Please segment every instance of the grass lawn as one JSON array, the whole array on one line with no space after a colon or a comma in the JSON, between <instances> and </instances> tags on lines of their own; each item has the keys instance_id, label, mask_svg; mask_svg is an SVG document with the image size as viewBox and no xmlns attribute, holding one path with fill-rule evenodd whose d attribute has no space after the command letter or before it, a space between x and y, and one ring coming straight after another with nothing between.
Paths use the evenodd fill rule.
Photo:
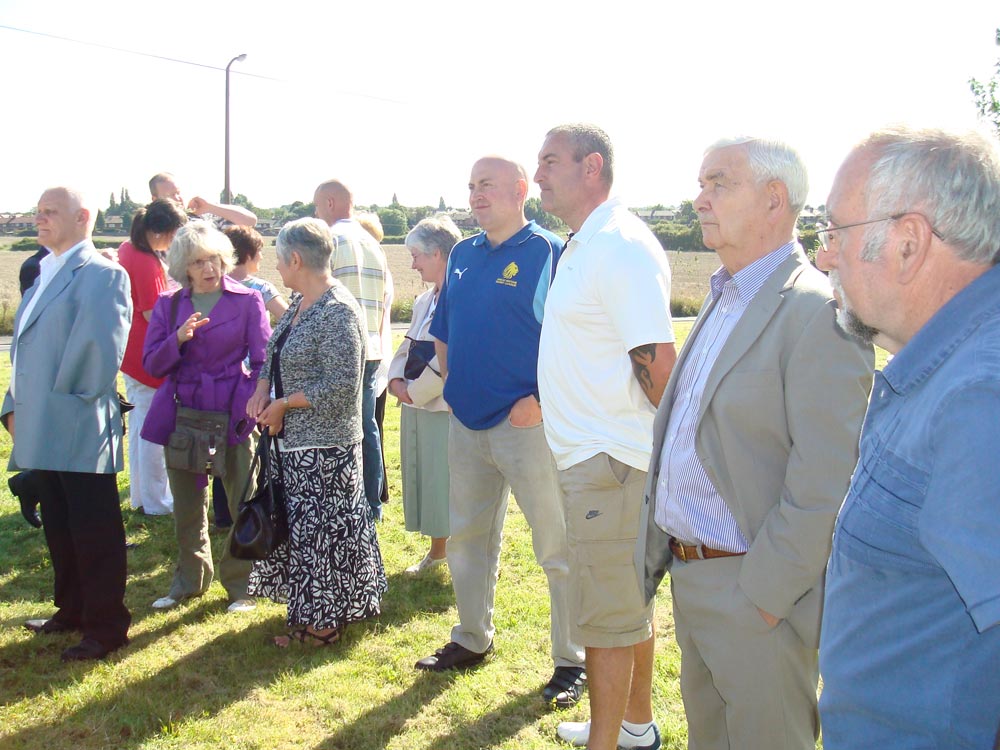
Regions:
<instances>
[{"instance_id":1,"label":"grass lawn","mask_svg":"<svg viewBox=\"0 0 1000 750\"><path fill-rule=\"evenodd\" d=\"M398 407L389 406L386 421L391 500L378 531L390 585L380 618L350 627L342 644L326 649L272 647L270 637L283 631L285 608L265 601L252 613L227 615L226 596L217 582L204 597L166 612L154 612L148 605L169 588L174 552L172 520L135 515L127 508L128 474L120 474L127 539L140 545L129 553L128 605L132 612L131 645L102 662L62 664L58 654L76 641L73 636L33 636L21 627L23 620L51 615L51 571L43 535L25 524L5 484L0 492L0 747L9 750L116 748L267 748L461 750L480 748L563 748L554 733L558 721L587 719L586 702L571 711L549 711L538 694L551 673L546 580L533 558L529 531L515 503L510 503L496 604L496 656L479 670L459 675L416 672L412 663L444 644L457 617L448 572L439 568L423 579L410 579L401 572L424 554L427 541L403 530L399 474ZM657 716L665 735L665 747L685 748L686 736L678 685L679 655L672 639L669 600L661 597L655 695ZM5 390L11 370L5 356L0 365L0 391ZM0 459L9 456L10 438L0 429ZM217 553L224 537L213 535Z\"/></svg>"},{"instance_id":2,"label":"grass lawn","mask_svg":"<svg viewBox=\"0 0 1000 750\"><path fill-rule=\"evenodd\" d=\"M119 474L128 540L140 546L130 552L127 603L133 613L132 644L103 662L62 664L59 652L76 641L72 636L33 636L21 627L23 620L51 615L52 579L43 535L25 524L4 482L0 494L0 746L6 750L118 748L296 748L322 750L446 750L559 748L554 728L561 721L587 719L586 701L569 711L549 711L538 695L550 674L546 581L533 558L529 531L515 503L510 503L496 602L496 656L471 673L442 675L415 671L412 664L446 642L456 615L448 572L439 568L423 579L410 579L401 572L423 555L428 541L403 531L399 468L399 409L391 404L385 416L391 497L379 535L390 585L380 618L350 627L344 641L330 649L274 648L269 639L283 630L285 607L263 601L253 613L227 615L225 593L217 582L205 596L166 612L154 612L148 605L169 588L174 552L172 520L137 515L128 510L128 473ZM663 732L664 748L686 748L686 729L678 684L679 653L673 639L668 590L662 586L658 597L657 656L654 683L655 714ZM0 361L0 392L6 389L11 371L5 355ZM0 460L10 455L10 438L0 429ZM689 333L690 323L677 324L680 341ZM213 536L217 554L224 537Z\"/></svg>"}]
</instances>

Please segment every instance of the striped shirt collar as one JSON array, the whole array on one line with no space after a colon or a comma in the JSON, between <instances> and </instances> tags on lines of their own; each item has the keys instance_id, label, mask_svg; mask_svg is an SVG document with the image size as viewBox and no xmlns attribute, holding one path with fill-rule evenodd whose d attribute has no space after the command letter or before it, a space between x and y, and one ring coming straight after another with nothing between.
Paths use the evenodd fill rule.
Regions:
<instances>
[{"instance_id":1,"label":"striped shirt collar","mask_svg":"<svg viewBox=\"0 0 1000 750\"><path fill-rule=\"evenodd\" d=\"M746 305L752 300L768 278L798 247L798 243L793 240L770 252L739 271L734 276L723 266L711 275L711 292L713 300L717 299L721 294L725 285L732 279L736 287L738 298L742 304Z\"/></svg>"}]
</instances>

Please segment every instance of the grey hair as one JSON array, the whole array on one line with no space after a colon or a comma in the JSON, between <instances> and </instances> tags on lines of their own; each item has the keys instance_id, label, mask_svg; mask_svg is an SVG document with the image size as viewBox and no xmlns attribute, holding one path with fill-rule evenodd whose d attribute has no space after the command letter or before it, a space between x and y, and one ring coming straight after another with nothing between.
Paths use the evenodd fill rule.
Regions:
<instances>
[{"instance_id":1,"label":"grey hair","mask_svg":"<svg viewBox=\"0 0 1000 750\"><path fill-rule=\"evenodd\" d=\"M595 125L586 123L571 123L557 126L548 131L545 137L562 136L568 139L572 146L572 154L574 161L579 162L592 153L599 153L603 160L603 167L601 173L601 179L609 189L613 185L614 161L614 154L612 145L609 137L605 131Z\"/></svg>"},{"instance_id":2,"label":"grey hair","mask_svg":"<svg viewBox=\"0 0 1000 750\"><path fill-rule=\"evenodd\" d=\"M922 213L940 237L950 246L961 260L983 264L1000 263L1000 156L995 145L977 132L951 133L936 129L912 129L899 127L875 132L856 147L856 151L872 150L874 161L869 171L864 195L869 216L877 218L912 211Z\"/></svg>"},{"instance_id":3,"label":"grey hair","mask_svg":"<svg viewBox=\"0 0 1000 750\"><path fill-rule=\"evenodd\" d=\"M330 259L334 249L334 243L328 226L321 220L313 218L302 218L284 225L278 235L276 242L276 253L285 264L290 263L293 252L298 252L304 266L312 271L323 271L329 267Z\"/></svg>"},{"instance_id":4,"label":"grey hair","mask_svg":"<svg viewBox=\"0 0 1000 750\"><path fill-rule=\"evenodd\" d=\"M774 180L782 182L787 189L790 206L796 216L800 213L808 197L808 174L805 166L797 151L783 141L749 136L738 136L721 139L705 149L705 154L731 146L745 146L750 169L758 185Z\"/></svg>"},{"instance_id":5,"label":"grey hair","mask_svg":"<svg viewBox=\"0 0 1000 750\"><path fill-rule=\"evenodd\" d=\"M404 242L407 248L414 249L426 255L432 255L436 251L440 251L443 261L447 259L454 245L462 239L461 233L451 218L445 214L439 214L422 220L407 234Z\"/></svg>"},{"instance_id":6,"label":"grey hair","mask_svg":"<svg viewBox=\"0 0 1000 750\"><path fill-rule=\"evenodd\" d=\"M207 253L214 254L220 258L223 273L227 273L232 267L233 247L228 237L207 221L197 220L189 222L178 229L167 252L167 271L170 277L184 288L190 288L191 284L187 269L196 254Z\"/></svg>"}]
</instances>

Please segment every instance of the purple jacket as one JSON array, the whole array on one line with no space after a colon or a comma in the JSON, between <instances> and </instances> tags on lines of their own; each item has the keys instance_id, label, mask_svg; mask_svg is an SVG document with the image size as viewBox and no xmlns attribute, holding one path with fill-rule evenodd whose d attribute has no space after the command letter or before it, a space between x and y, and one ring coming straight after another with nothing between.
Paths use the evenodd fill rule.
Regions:
<instances>
[{"instance_id":1,"label":"purple jacket","mask_svg":"<svg viewBox=\"0 0 1000 750\"><path fill-rule=\"evenodd\" d=\"M176 422L175 392L183 406L206 410L230 412L229 445L235 445L246 439L256 424L246 416L246 405L256 386L271 329L260 294L227 276L222 277L223 294L209 315L210 323L195 331L194 338L178 348L176 330L194 311L188 288L161 295L154 306L144 345L143 366L153 377L166 377L155 394L141 431L142 438L165 446ZM170 320L173 293L180 295L174 322ZM243 361L249 355L251 373L245 370Z\"/></svg>"}]
</instances>

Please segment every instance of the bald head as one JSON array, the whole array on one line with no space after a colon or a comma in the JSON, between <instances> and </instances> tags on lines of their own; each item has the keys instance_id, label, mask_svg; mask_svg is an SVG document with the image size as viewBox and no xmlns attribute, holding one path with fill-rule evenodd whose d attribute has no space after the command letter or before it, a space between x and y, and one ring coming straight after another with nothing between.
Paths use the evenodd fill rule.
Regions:
<instances>
[{"instance_id":1,"label":"bald head","mask_svg":"<svg viewBox=\"0 0 1000 750\"><path fill-rule=\"evenodd\" d=\"M340 180L329 180L317 186L314 196L314 200L316 217L331 225L339 220L349 218L353 209L353 197L349 189Z\"/></svg>"},{"instance_id":2,"label":"bald head","mask_svg":"<svg viewBox=\"0 0 1000 750\"><path fill-rule=\"evenodd\" d=\"M473 166L473 172L478 168L492 172L497 175L514 181L523 180L527 186L527 176L525 168L520 164L510 159L497 155L488 155L479 159Z\"/></svg>"},{"instance_id":3,"label":"bald head","mask_svg":"<svg viewBox=\"0 0 1000 750\"><path fill-rule=\"evenodd\" d=\"M42 195L38 202L36 217L39 244L51 250L55 255L59 255L91 236L96 218L96 211L82 192L74 188L60 186L48 189Z\"/></svg>"},{"instance_id":4,"label":"bald head","mask_svg":"<svg viewBox=\"0 0 1000 750\"><path fill-rule=\"evenodd\" d=\"M522 228L527 222L524 216L524 205L527 193L527 179L525 169L515 161L503 157L491 155L481 158L473 165L469 183L470 207L480 226L484 229L491 244L495 245L506 240Z\"/></svg>"}]
</instances>

